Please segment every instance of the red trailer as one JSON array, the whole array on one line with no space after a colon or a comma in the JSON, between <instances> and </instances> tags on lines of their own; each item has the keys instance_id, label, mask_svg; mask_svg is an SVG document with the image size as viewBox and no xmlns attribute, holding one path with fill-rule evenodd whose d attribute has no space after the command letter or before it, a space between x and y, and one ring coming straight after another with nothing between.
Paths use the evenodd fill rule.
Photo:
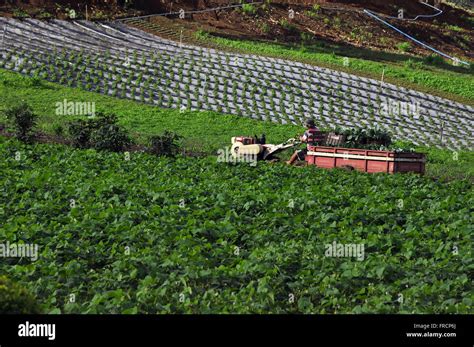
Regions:
<instances>
[{"instance_id":1,"label":"red trailer","mask_svg":"<svg viewBox=\"0 0 474 347\"><path fill-rule=\"evenodd\" d=\"M424 174L426 158L424 154L420 153L384 151L360 149L335 147L315 146L310 146L305 159L308 164L323 168L330 168L343 167L365 172L372 173L382 172L386 173L409 172Z\"/></svg>"}]
</instances>

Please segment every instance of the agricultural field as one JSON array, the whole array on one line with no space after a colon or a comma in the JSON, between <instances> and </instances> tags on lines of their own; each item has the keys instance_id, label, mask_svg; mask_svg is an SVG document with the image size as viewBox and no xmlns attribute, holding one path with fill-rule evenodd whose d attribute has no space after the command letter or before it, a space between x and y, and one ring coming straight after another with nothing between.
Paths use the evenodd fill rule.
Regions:
<instances>
[{"instance_id":1,"label":"agricultural field","mask_svg":"<svg viewBox=\"0 0 474 347\"><path fill-rule=\"evenodd\" d=\"M100 21L0 17L0 274L0 313L106 314L473 314L474 153L474 81L468 68L423 68L417 63L386 66L390 82L356 73L364 70L378 72L383 64L362 57L352 58L350 68L337 70L340 58L331 53L294 51L290 46L213 36L203 31L195 32L192 40L176 41L159 35L159 23L140 19ZM325 169L312 165L291 166L284 164L296 148L283 151L270 161L240 162L228 154L232 137L266 134L267 141L276 144L300 136L309 117L321 131L352 136L350 144L368 154L377 148L397 154L419 152L427 156L421 173L370 173L344 168ZM35 257L5 256L6 245L35 245ZM364 129L390 139L386 143L353 140ZM405 82L417 78L420 88L410 88ZM252 6L231 15L252 15ZM448 29L466 35L465 28ZM421 89L438 89L438 96ZM78 112L77 104L88 106Z\"/></svg>"},{"instance_id":2,"label":"agricultural field","mask_svg":"<svg viewBox=\"0 0 474 347\"><path fill-rule=\"evenodd\" d=\"M40 298L46 312L85 313L410 313L472 313L472 246L474 194L470 182L456 181L445 184L414 175L368 174L310 168L300 170L284 166L215 163L215 158L200 159L186 158L158 160L147 154L133 154L128 162L122 154L68 149L60 145L42 145L28 146L2 138L0 146L2 181L1 195L2 239L38 243L41 249L37 262L11 260L2 264L2 272L31 289ZM326 244L365 244L365 259L325 257ZM75 303L67 302L71 294L75 294ZM14 159L17 152L21 153L21 160Z\"/></svg>"},{"instance_id":3,"label":"agricultural field","mask_svg":"<svg viewBox=\"0 0 474 347\"><path fill-rule=\"evenodd\" d=\"M453 149L472 149L473 124L472 119L473 107L413 90L333 70L277 59L247 55L225 53L193 46L186 46L159 38L120 23L102 23L54 21L49 23L28 19L22 21L1 19L0 23L4 26L4 46L2 67L64 84L110 95L150 103L157 106L187 110L208 110L286 124L298 124L309 115L316 115L316 120L322 128L336 125L348 127L378 126L392 132L395 139L406 140L418 144L447 147Z\"/></svg>"}]
</instances>

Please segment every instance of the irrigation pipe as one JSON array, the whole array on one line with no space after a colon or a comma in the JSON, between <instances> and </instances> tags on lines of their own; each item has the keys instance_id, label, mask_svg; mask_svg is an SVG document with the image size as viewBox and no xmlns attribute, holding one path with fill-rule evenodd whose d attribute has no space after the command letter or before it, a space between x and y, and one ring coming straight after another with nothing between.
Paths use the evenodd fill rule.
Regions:
<instances>
[{"instance_id":1,"label":"irrigation pipe","mask_svg":"<svg viewBox=\"0 0 474 347\"><path fill-rule=\"evenodd\" d=\"M436 7L422 1L419 2L436 10L438 13L431 15L419 15L414 18L402 18L396 17L390 16L392 17L385 17L388 18L392 19L405 20L414 21L418 19L419 18L432 18L440 15L444 12L442 10Z\"/></svg>"},{"instance_id":2,"label":"irrigation pipe","mask_svg":"<svg viewBox=\"0 0 474 347\"><path fill-rule=\"evenodd\" d=\"M444 53L418 40L397 28L381 18L372 12L364 8L363 12L367 14L371 17L379 21L413 41L418 44L440 55L457 63L461 63L468 66L471 64L461 60L457 58ZM185 14L192 14L210 12L228 9L241 7L246 4L236 4L223 7L218 7L204 10L186 11ZM154 17L159 16L178 15L182 13L181 11L179 12L173 12L157 14L148 15L144 16L132 17L118 19L117 21L122 21L135 20ZM438 11L438 13L431 15L419 15L411 19L407 19L395 17L384 17L393 19L416 20L419 18L430 18L438 16L443 13L443 11L431 5L424 2L421 3L434 9ZM247 4L261 4L264 2L260 1L258 2L252 2Z\"/></svg>"},{"instance_id":3,"label":"irrigation pipe","mask_svg":"<svg viewBox=\"0 0 474 347\"><path fill-rule=\"evenodd\" d=\"M370 11L365 9L363 11L371 17L381 22L387 26L398 32L418 44L442 56L455 62L464 64L468 66L471 64L454 57L444 53L420 41L406 33L382 19Z\"/></svg>"}]
</instances>

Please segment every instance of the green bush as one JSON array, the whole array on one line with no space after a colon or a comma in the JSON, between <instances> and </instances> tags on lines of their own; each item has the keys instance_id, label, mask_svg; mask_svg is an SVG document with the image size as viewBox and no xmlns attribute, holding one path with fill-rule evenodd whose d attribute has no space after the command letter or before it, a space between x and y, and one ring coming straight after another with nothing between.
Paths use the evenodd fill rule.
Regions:
<instances>
[{"instance_id":1,"label":"green bush","mask_svg":"<svg viewBox=\"0 0 474 347\"><path fill-rule=\"evenodd\" d=\"M22 103L12 106L8 108L4 111L5 116L12 122L15 129L15 136L20 140L24 142L31 142L33 135L33 129L37 123L37 115L33 113L32 109L27 103L23 102Z\"/></svg>"},{"instance_id":2,"label":"green bush","mask_svg":"<svg viewBox=\"0 0 474 347\"><path fill-rule=\"evenodd\" d=\"M99 113L96 118L85 120L79 120L69 123L69 133L71 137L73 145L79 148L93 148L99 150L106 150L116 152L122 151L133 142L132 141L126 131L116 123L119 123L116 115L106 115Z\"/></svg>"},{"instance_id":3,"label":"green bush","mask_svg":"<svg viewBox=\"0 0 474 347\"><path fill-rule=\"evenodd\" d=\"M100 115L98 118L93 120L95 126L91 138L92 147L98 150L107 150L115 152L119 152L123 150L132 143L131 139L125 130L117 124L118 122L117 116L113 115Z\"/></svg>"},{"instance_id":4,"label":"green bush","mask_svg":"<svg viewBox=\"0 0 474 347\"><path fill-rule=\"evenodd\" d=\"M179 152L180 146L179 142L182 138L181 136L173 132L165 131L162 135L156 136L152 136L149 141L150 143L150 147L149 152L155 155L160 156L166 156L173 157Z\"/></svg>"},{"instance_id":5,"label":"green bush","mask_svg":"<svg viewBox=\"0 0 474 347\"><path fill-rule=\"evenodd\" d=\"M0 314L37 314L41 313L41 310L33 295L29 291L8 279L4 276L0 276Z\"/></svg>"},{"instance_id":6,"label":"green bush","mask_svg":"<svg viewBox=\"0 0 474 347\"><path fill-rule=\"evenodd\" d=\"M73 145L78 148L87 148L91 147L90 140L91 134L93 130L91 122L84 120L77 120L69 123L69 133L72 140Z\"/></svg>"}]
</instances>

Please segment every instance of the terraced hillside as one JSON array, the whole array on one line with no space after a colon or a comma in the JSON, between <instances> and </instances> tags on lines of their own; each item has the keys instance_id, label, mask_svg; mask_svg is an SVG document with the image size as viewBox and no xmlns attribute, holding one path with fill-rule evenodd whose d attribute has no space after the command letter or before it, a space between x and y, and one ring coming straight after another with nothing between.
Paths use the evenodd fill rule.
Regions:
<instances>
[{"instance_id":1,"label":"terraced hillside","mask_svg":"<svg viewBox=\"0 0 474 347\"><path fill-rule=\"evenodd\" d=\"M103 23L54 21L46 22L28 19L22 21L0 18L2 31L0 67L48 79L57 82L119 97L135 99L162 107L210 110L276 122L297 124L308 115L314 116L322 127L332 127L336 125L351 127L378 125L391 131L396 139L409 140L417 144L425 144L456 149L473 149L474 111L473 107L405 88L341 72L285 60L216 51L169 41L117 22Z\"/></svg>"}]
</instances>

